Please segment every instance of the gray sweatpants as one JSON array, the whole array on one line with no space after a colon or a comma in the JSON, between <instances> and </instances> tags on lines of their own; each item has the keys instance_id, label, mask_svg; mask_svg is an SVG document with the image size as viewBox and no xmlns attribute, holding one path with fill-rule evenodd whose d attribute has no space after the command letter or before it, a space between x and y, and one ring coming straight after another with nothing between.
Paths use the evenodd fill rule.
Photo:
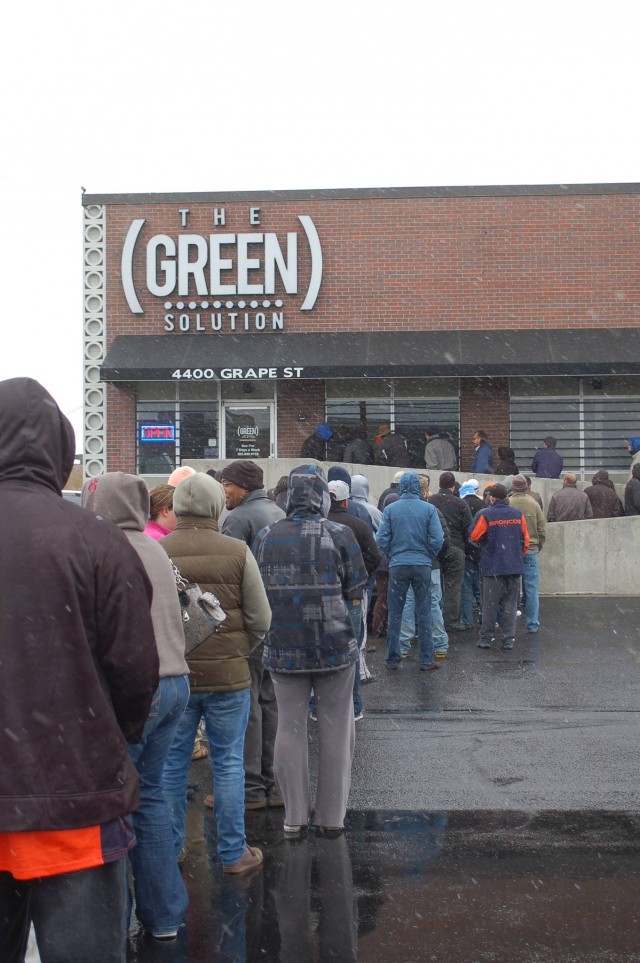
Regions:
<instances>
[{"instance_id":1,"label":"gray sweatpants","mask_svg":"<svg viewBox=\"0 0 640 963\"><path fill-rule=\"evenodd\" d=\"M355 741L355 729L352 697L355 668L352 664L335 672L302 674L273 672L272 677L278 708L278 724L274 755L275 778L285 804L285 824L293 826L306 826L312 814L308 759L307 723L311 690L315 692L319 740L318 777L313 824L322 827L343 827L347 806Z\"/></svg>"}]
</instances>

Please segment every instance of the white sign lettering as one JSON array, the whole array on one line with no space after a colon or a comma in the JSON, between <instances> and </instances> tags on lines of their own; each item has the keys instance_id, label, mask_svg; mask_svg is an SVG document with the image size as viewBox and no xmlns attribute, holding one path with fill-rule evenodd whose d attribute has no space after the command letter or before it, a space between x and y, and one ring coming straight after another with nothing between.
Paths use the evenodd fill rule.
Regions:
<instances>
[{"instance_id":1,"label":"white sign lettering","mask_svg":"<svg viewBox=\"0 0 640 963\"><path fill-rule=\"evenodd\" d=\"M298 295L299 244L297 231L287 232L284 244L274 232L252 232L243 233L213 233L206 236L186 232L175 237L162 233L154 235L146 242L146 289L152 296L163 298L186 298L273 297L280 284L287 295ZM311 260L309 285L300 310L309 311L315 306L322 280L323 260L319 237L310 215L299 215L298 219L304 231ZM121 262L123 290L132 314L143 314L133 275L133 260L137 243L145 222L145 218L137 218L131 224L123 247ZM180 314L178 325L173 315L165 315L165 330L201 330L199 314L187 323L182 320L186 315ZM225 209L215 209L213 215L214 225L225 226ZM260 225L260 208L250 208L249 219L252 225ZM184 304L178 301L175 309L207 307L206 302L199 305L194 301ZM268 325L265 317L260 328L259 312L252 321L256 330L262 330ZM189 210L180 208L181 226L185 227ZM241 301L224 304L228 308L244 308L245 304ZM174 307L173 303L167 303L166 308ZM211 324L211 330L220 330Z\"/></svg>"}]
</instances>

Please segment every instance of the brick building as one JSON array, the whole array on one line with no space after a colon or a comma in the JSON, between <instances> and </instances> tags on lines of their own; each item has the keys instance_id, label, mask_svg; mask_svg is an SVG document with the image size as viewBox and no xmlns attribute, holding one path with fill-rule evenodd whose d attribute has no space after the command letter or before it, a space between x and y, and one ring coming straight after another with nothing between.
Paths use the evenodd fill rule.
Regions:
<instances>
[{"instance_id":1,"label":"brick building","mask_svg":"<svg viewBox=\"0 0 640 963\"><path fill-rule=\"evenodd\" d=\"M462 470L472 461L471 431L483 427L494 446L510 445L524 469L543 436L555 434L566 465L587 474L601 467L624 469L628 462L623 438L640 432L640 184L610 184L528 187L421 188L83 196L84 265L85 462L88 476L109 469L167 474L175 464L197 458L294 457L317 423L326 419L340 437L362 425L372 441L380 424L389 423L408 438L417 467L422 462L424 424L435 422L448 431L459 450Z\"/></svg>"}]
</instances>

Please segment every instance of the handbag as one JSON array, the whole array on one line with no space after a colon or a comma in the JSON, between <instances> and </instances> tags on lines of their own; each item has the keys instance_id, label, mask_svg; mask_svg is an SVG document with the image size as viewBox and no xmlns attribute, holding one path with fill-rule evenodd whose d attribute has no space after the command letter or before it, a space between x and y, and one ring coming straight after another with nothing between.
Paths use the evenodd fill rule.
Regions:
<instances>
[{"instance_id":1,"label":"handbag","mask_svg":"<svg viewBox=\"0 0 640 963\"><path fill-rule=\"evenodd\" d=\"M179 601L181 606L183 624L185 639L185 655L189 655L200 645L219 629L227 617L216 596L210 592L202 592L198 583L189 583L181 574L177 567L173 565Z\"/></svg>"}]
</instances>

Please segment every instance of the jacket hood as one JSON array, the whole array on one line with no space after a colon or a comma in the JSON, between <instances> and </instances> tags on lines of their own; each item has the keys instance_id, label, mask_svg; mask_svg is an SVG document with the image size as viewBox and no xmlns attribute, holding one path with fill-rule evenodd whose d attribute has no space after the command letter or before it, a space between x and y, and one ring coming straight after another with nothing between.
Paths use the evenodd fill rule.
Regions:
<instances>
[{"instance_id":1,"label":"jacket hood","mask_svg":"<svg viewBox=\"0 0 640 963\"><path fill-rule=\"evenodd\" d=\"M327 441L333 436L333 431L327 423L322 422L315 428L315 433L323 439L323 440Z\"/></svg>"},{"instance_id":2,"label":"jacket hood","mask_svg":"<svg viewBox=\"0 0 640 963\"><path fill-rule=\"evenodd\" d=\"M139 476L118 472L111 472L85 482L82 492L82 505L94 513L113 522L124 530L143 532L149 517L150 497L146 484Z\"/></svg>"},{"instance_id":3,"label":"jacket hood","mask_svg":"<svg viewBox=\"0 0 640 963\"><path fill-rule=\"evenodd\" d=\"M355 474L351 480L351 494L354 499L361 501L368 502L370 490L367 478L361 474Z\"/></svg>"},{"instance_id":4,"label":"jacket hood","mask_svg":"<svg viewBox=\"0 0 640 963\"><path fill-rule=\"evenodd\" d=\"M403 473L403 474L398 486L398 494L401 496L405 494L414 494L421 498L421 490L419 478L416 472L408 470Z\"/></svg>"},{"instance_id":5,"label":"jacket hood","mask_svg":"<svg viewBox=\"0 0 640 963\"><path fill-rule=\"evenodd\" d=\"M348 471L340 466L333 465L329 468L327 476L327 481L338 481L336 480L344 481L348 486L351 493L352 481L351 476Z\"/></svg>"},{"instance_id":6,"label":"jacket hood","mask_svg":"<svg viewBox=\"0 0 640 963\"><path fill-rule=\"evenodd\" d=\"M71 424L61 411L53 398L39 382L30 378L15 378L0 382L0 481L16 479L42 484L60 493L69 476L74 463L75 449L75 437Z\"/></svg>"},{"instance_id":7,"label":"jacket hood","mask_svg":"<svg viewBox=\"0 0 640 963\"><path fill-rule=\"evenodd\" d=\"M630 446L632 455L637 454L640 450L640 436L633 436L628 439L628 443Z\"/></svg>"},{"instance_id":8,"label":"jacket hood","mask_svg":"<svg viewBox=\"0 0 640 963\"><path fill-rule=\"evenodd\" d=\"M198 472L179 483L175 492L173 505L175 514L179 516L188 515L218 519L225 505L224 489L220 483L207 474Z\"/></svg>"},{"instance_id":9,"label":"jacket hood","mask_svg":"<svg viewBox=\"0 0 640 963\"><path fill-rule=\"evenodd\" d=\"M302 465L292 470L289 476L288 500L286 510L287 516L299 514L320 514L325 517L329 514L331 504L326 477L323 469L315 465Z\"/></svg>"},{"instance_id":10,"label":"jacket hood","mask_svg":"<svg viewBox=\"0 0 640 963\"><path fill-rule=\"evenodd\" d=\"M615 487L613 483L609 478L609 474L607 470L600 470L596 472L592 478L592 485L596 485L600 484L613 490L615 490Z\"/></svg>"}]
</instances>

